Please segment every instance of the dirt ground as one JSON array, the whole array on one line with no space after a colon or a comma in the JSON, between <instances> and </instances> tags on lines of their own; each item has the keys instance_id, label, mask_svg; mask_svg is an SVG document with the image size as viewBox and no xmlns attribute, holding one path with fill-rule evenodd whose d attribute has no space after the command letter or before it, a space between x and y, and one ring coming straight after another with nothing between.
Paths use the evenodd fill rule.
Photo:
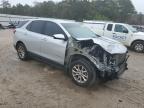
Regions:
<instances>
[{"instance_id":1,"label":"dirt ground","mask_svg":"<svg viewBox=\"0 0 144 108\"><path fill-rule=\"evenodd\" d=\"M0 108L144 108L144 54L140 54L130 51L129 56L130 54L129 65L129 70L125 72L123 76L118 80L114 80L104 84L98 84L91 88L82 88L75 85L68 76L65 75L63 71L59 70L47 65L40 62L34 61L36 60L31 60L27 62L20 61L17 56L16 52L13 47L12 40L12 35L13 37L12 31L8 30L2 31L1 29L0 34Z\"/></svg>"}]
</instances>

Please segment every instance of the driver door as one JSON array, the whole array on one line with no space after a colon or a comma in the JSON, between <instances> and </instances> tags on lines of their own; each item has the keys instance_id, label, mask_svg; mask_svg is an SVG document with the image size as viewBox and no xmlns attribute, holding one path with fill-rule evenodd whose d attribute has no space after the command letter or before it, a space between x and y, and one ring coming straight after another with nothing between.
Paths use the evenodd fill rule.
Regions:
<instances>
[{"instance_id":1,"label":"driver door","mask_svg":"<svg viewBox=\"0 0 144 108\"><path fill-rule=\"evenodd\" d=\"M113 32L113 39L114 39L124 44L126 44L127 41L129 36L129 32L127 28L124 26L120 24L115 24L115 26Z\"/></svg>"},{"instance_id":2,"label":"driver door","mask_svg":"<svg viewBox=\"0 0 144 108\"><path fill-rule=\"evenodd\" d=\"M62 29L61 30L60 26L55 23L48 21L45 22L45 27L43 28L45 28L43 32L44 32L43 35L44 33L41 45L41 52L43 56L51 60L63 65L64 63L66 49L67 43L67 41L59 39L55 39L53 36L53 35L58 34L62 34L66 36Z\"/></svg>"}]
</instances>

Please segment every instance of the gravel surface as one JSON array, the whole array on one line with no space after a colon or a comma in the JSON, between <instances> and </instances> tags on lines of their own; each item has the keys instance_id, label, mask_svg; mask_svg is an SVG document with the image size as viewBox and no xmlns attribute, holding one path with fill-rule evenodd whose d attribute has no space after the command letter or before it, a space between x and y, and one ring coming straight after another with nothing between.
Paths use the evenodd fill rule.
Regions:
<instances>
[{"instance_id":1,"label":"gravel surface","mask_svg":"<svg viewBox=\"0 0 144 108\"><path fill-rule=\"evenodd\" d=\"M62 70L53 67L43 63L32 60L25 62L19 60L17 56L16 52L13 47L12 40L13 35L12 30L1 30L0 33L0 108L144 108L144 54L141 54L130 51L129 53L130 57L128 66L129 70L125 72L123 76L118 80L109 81L108 83L102 83L98 84L91 88L82 88L75 85L68 76L66 76Z\"/></svg>"}]
</instances>

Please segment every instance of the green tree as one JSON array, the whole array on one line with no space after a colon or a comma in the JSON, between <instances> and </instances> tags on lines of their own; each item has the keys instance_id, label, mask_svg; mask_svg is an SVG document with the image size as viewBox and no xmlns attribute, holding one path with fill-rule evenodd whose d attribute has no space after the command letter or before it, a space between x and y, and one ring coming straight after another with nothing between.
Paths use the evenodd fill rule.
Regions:
<instances>
[{"instance_id":1,"label":"green tree","mask_svg":"<svg viewBox=\"0 0 144 108\"><path fill-rule=\"evenodd\" d=\"M118 21L125 22L127 19L130 13L131 14L135 14L136 12L134 7L131 1L132 0L118 0L117 2L118 12L120 16L118 19Z\"/></svg>"},{"instance_id":2,"label":"green tree","mask_svg":"<svg viewBox=\"0 0 144 108\"><path fill-rule=\"evenodd\" d=\"M1 4L3 8L10 8L11 6L11 5L8 0L2 0L2 4Z\"/></svg>"},{"instance_id":3,"label":"green tree","mask_svg":"<svg viewBox=\"0 0 144 108\"><path fill-rule=\"evenodd\" d=\"M127 22L130 17L132 14L138 15L136 12L134 7L131 1L129 0L63 0L60 2L56 3L52 1L39 2L35 2L34 6L33 6L18 4L14 6L11 6L7 0L3 0L2 3L2 8L0 8L0 12L3 13L11 14L24 15L34 16L43 17L64 18L62 19L72 19L80 21L85 20L110 20L120 22Z\"/></svg>"}]
</instances>

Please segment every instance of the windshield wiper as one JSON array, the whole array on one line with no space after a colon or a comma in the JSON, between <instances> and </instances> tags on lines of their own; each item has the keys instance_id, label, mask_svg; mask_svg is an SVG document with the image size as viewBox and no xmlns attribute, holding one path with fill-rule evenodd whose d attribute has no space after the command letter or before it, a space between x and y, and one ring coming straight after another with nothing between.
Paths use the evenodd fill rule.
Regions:
<instances>
[{"instance_id":1,"label":"windshield wiper","mask_svg":"<svg viewBox=\"0 0 144 108\"><path fill-rule=\"evenodd\" d=\"M96 34L97 37L101 37L101 36Z\"/></svg>"}]
</instances>

